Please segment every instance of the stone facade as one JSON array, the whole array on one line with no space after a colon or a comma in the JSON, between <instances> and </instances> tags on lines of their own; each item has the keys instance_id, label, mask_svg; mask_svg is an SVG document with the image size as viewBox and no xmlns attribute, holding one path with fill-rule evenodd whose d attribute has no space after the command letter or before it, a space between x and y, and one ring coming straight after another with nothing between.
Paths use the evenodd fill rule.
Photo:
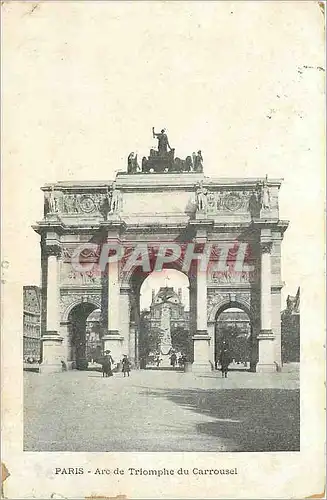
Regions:
<instances>
[{"instance_id":1,"label":"stone facade","mask_svg":"<svg viewBox=\"0 0 327 500\"><path fill-rule=\"evenodd\" d=\"M299 287L295 296L288 295L286 302L286 307L281 314L281 318L282 362L300 362L300 287Z\"/></svg>"},{"instance_id":2,"label":"stone facade","mask_svg":"<svg viewBox=\"0 0 327 500\"><path fill-rule=\"evenodd\" d=\"M42 371L54 371L60 369L62 360L70 368L83 354L83 331L87 316L95 309L100 308L103 347L110 350L115 360L126 352L133 361L137 361L140 318L140 287L150 272L141 272L137 264L126 272L122 263L109 263L105 272L100 271L97 265L104 244L124 246L125 258L140 244L151 246L153 254L157 253L153 242L178 243L182 248L182 256L164 267L178 269L188 276L190 284L190 326L194 350L193 371L209 371L214 363L214 325L219 314L228 307L240 307L250 316L252 330L252 370L273 371L281 362L280 292L282 287L280 266L281 244L288 222L279 219L278 195L281 181L277 179L219 179L205 177L202 172L191 171L180 173L118 173L114 182L60 182L42 187L45 197L44 218L33 227L41 237L42 293ZM245 257L246 267L209 268L205 273L197 266L185 271L182 257L189 241L198 247L205 244L215 245L228 246L229 261L233 263L236 253L252 249ZM77 252L81 264L79 269L73 268L71 262ZM218 262L223 250L219 250L216 257Z\"/></svg>"},{"instance_id":3,"label":"stone facade","mask_svg":"<svg viewBox=\"0 0 327 500\"><path fill-rule=\"evenodd\" d=\"M32 358L36 361L40 360L41 348L41 330L40 326L41 304L41 292L39 287L31 285L23 287L23 353L24 361Z\"/></svg>"}]
</instances>

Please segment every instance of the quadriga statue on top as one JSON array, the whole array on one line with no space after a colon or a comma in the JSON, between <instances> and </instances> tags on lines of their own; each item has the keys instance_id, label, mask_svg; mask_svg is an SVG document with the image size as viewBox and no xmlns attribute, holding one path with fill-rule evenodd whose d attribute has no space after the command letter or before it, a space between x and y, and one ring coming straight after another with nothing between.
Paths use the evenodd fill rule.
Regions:
<instances>
[{"instance_id":1,"label":"quadriga statue on top","mask_svg":"<svg viewBox=\"0 0 327 500\"><path fill-rule=\"evenodd\" d=\"M194 152L183 160L183 159L176 157L175 159L175 149L170 146L168 136L165 129L161 129L160 133L156 133L154 127L152 127L152 137L158 140L157 149L151 147L149 157L142 157L141 169L137 161L137 155L133 152L129 154L127 162L127 171L129 174L144 173L157 173L172 172L176 173L191 172L203 173L203 158L201 150L196 153Z\"/></svg>"}]
</instances>

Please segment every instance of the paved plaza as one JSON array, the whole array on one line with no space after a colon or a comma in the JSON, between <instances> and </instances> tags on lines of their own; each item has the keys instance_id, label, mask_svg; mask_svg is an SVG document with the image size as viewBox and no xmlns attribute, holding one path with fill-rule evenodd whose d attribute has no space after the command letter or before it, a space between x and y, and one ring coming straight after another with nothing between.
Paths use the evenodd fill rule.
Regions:
<instances>
[{"instance_id":1,"label":"paved plaza","mask_svg":"<svg viewBox=\"0 0 327 500\"><path fill-rule=\"evenodd\" d=\"M132 372L130 378L124 378L121 372L110 378L103 378L101 373L94 371L73 371L46 375L24 371L25 382L24 451L134 452L200 451L290 451L299 450L300 428L299 373L293 370L269 375L244 372L231 372L228 379L222 379L218 371L201 376L176 371L141 370Z\"/></svg>"}]
</instances>

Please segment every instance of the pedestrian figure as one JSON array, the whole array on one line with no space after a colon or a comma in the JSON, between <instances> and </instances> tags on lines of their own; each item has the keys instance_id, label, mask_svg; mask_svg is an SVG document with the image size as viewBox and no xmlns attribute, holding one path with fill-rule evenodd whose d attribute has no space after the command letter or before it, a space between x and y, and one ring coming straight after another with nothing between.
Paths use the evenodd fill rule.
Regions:
<instances>
[{"instance_id":1,"label":"pedestrian figure","mask_svg":"<svg viewBox=\"0 0 327 500\"><path fill-rule=\"evenodd\" d=\"M175 368L176 363L177 359L177 357L174 351L171 355L170 359L171 363L170 363L173 368Z\"/></svg>"},{"instance_id":2,"label":"pedestrian figure","mask_svg":"<svg viewBox=\"0 0 327 500\"><path fill-rule=\"evenodd\" d=\"M221 352L220 357L220 362L221 366L222 376L223 377L227 378L228 368L229 365L231 360L230 359L230 355L227 348L225 347L224 347Z\"/></svg>"},{"instance_id":3,"label":"pedestrian figure","mask_svg":"<svg viewBox=\"0 0 327 500\"><path fill-rule=\"evenodd\" d=\"M130 365L131 365L129 360L127 356L128 355L123 355L122 366L122 372L124 373L124 377L126 377L126 372L129 378L130 375Z\"/></svg>"},{"instance_id":4,"label":"pedestrian figure","mask_svg":"<svg viewBox=\"0 0 327 500\"><path fill-rule=\"evenodd\" d=\"M102 361L102 371L103 377L109 377L113 376L112 367L112 363L113 365L114 361L110 353L112 352L110 350L106 350L105 353L105 355Z\"/></svg>"}]
</instances>

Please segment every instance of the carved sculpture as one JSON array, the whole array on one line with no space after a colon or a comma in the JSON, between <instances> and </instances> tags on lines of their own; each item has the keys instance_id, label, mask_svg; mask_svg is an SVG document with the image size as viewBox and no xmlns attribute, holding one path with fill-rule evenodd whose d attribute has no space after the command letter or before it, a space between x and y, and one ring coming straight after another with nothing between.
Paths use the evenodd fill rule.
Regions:
<instances>
[{"instance_id":1,"label":"carved sculpture","mask_svg":"<svg viewBox=\"0 0 327 500\"><path fill-rule=\"evenodd\" d=\"M109 213L107 214L111 214L118 213L122 208L122 194L120 190L116 188L116 184L117 183L113 182L112 187L110 191L108 191L108 197Z\"/></svg>"},{"instance_id":2,"label":"carved sculpture","mask_svg":"<svg viewBox=\"0 0 327 500\"><path fill-rule=\"evenodd\" d=\"M49 212L50 214L54 214L59 212L58 207L58 200L57 196L54 191L54 186L52 186L48 196L48 204Z\"/></svg>"},{"instance_id":3,"label":"carved sculpture","mask_svg":"<svg viewBox=\"0 0 327 500\"><path fill-rule=\"evenodd\" d=\"M127 172L131 174L136 173L139 171L139 167L137 159L137 153L135 156L134 152L131 152L128 157L128 163Z\"/></svg>"},{"instance_id":4,"label":"carved sculpture","mask_svg":"<svg viewBox=\"0 0 327 500\"><path fill-rule=\"evenodd\" d=\"M203 159L201 150L199 150L195 158L194 170L197 172L203 172Z\"/></svg>"},{"instance_id":5,"label":"carved sculpture","mask_svg":"<svg viewBox=\"0 0 327 500\"><path fill-rule=\"evenodd\" d=\"M176 157L175 159L175 149L171 147L165 129L162 129L160 133L156 133L153 126L152 129L152 136L158 140L158 149L151 148L148 158L144 156L142 159L141 169L142 173L181 172L203 172L203 159L201 150L199 150L196 155L195 152L183 159ZM131 152L128 157L127 166L127 172L130 174L134 174L140 171L140 168L137 161L137 155L135 156L134 152Z\"/></svg>"},{"instance_id":6,"label":"carved sculpture","mask_svg":"<svg viewBox=\"0 0 327 500\"><path fill-rule=\"evenodd\" d=\"M152 127L153 137L158 139L158 151L159 155L163 155L167 154L168 150L167 149L168 147L171 151L172 150L171 146L169 144L168 137L166 133L165 134L165 129L162 129L160 133L155 133L154 128L155 127Z\"/></svg>"},{"instance_id":7,"label":"carved sculpture","mask_svg":"<svg viewBox=\"0 0 327 500\"><path fill-rule=\"evenodd\" d=\"M268 177L266 174L266 177L262 184L261 201L261 207L266 210L269 210L271 205L270 204L270 193L267 182L268 181Z\"/></svg>"},{"instance_id":8,"label":"carved sculpture","mask_svg":"<svg viewBox=\"0 0 327 500\"><path fill-rule=\"evenodd\" d=\"M197 209L197 211L201 212L205 212L207 209L208 202L207 197L208 193L207 189L203 187L203 183L202 181L197 184L196 189Z\"/></svg>"},{"instance_id":9,"label":"carved sculpture","mask_svg":"<svg viewBox=\"0 0 327 500\"><path fill-rule=\"evenodd\" d=\"M65 194L62 199L63 201L62 208L63 212L68 214L87 213L101 212L103 208L103 203L105 199L106 195L101 193L87 194Z\"/></svg>"}]
</instances>

